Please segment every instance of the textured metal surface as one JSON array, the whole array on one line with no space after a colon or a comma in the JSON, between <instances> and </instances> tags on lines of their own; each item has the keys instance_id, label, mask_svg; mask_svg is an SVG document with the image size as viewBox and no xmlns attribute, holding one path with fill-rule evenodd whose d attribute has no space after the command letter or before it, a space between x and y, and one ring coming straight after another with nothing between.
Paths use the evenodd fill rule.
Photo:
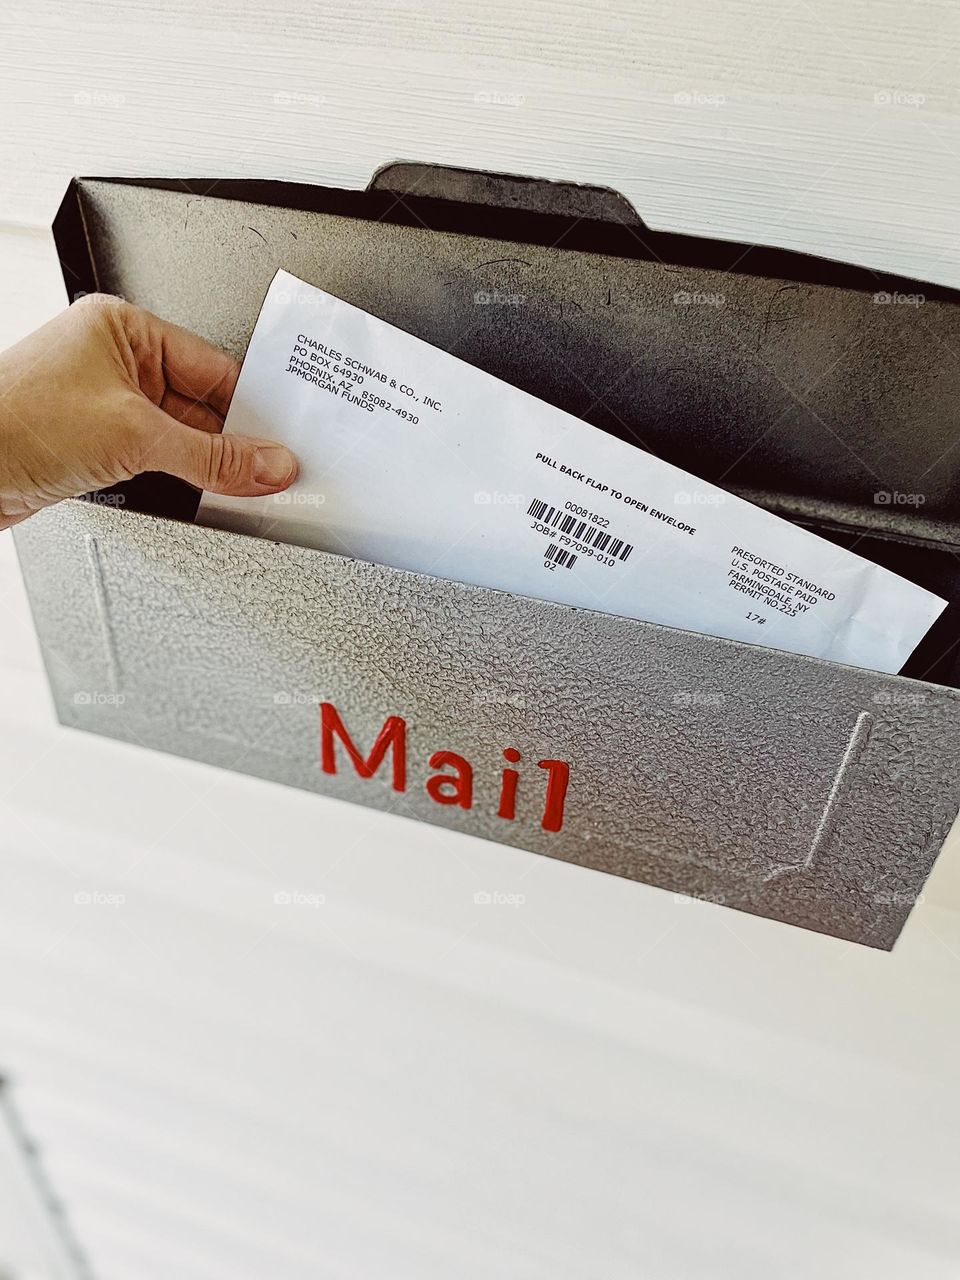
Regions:
<instances>
[{"instance_id":1,"label":"textured metal surface","mask_svg":"<svg viewBox=\"0 0 960 1280\"><path fill-rule=\"evenodd\" d=\"M64 723L405 815L880 947L891 947L960 803L960 692L416 575L325 554L72 501L20 525L16 535L59 715ZM403 794L390 789L389 758L375 777L360 779L342 751L335 776L319 770L317 703L332 700L364 754L389 714L408 720L409 781ZM425 791L429 756L438 749L459 752L474 766L475 798L471 810L437 804ZM563 828L557 833L541 830L545 756L569 761L571 777ZM516 821L496 816L503 750L511 746L522 754Z\"/></svg>"}]
</instances>

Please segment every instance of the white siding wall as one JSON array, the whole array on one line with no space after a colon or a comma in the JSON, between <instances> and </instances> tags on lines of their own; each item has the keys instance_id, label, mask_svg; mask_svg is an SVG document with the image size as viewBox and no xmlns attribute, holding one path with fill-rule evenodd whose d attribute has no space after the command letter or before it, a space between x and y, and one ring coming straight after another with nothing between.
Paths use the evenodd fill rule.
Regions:
<instances>
[{"instance_id":1,"label":"white siding wall","mask_svg":"<svg viewBox=\"0 0 960 1280\"><path fill-rule=\"evenodd\" d=\"M953 1280L959 1269L960 852L947 850L896 952L882 955L495 846L63 730L53 720L9 535L0 538L0 1059L100 1280L508 1277L512 1280L759 1280L816 1275L823 1280ZM55 4L8 4L0 21L0 345L14 339L61 305L61 283L46 227L71 173L268 176L362 185L379 164L400 156L615 185L654 226L796 247L960 286L957 59L960 13L949 0L651 3L378 0L347 9L227 0ZM520 909L474 906L482 888L525 894ZM321 908L275 906L278 888L325 895ZM125 896L122 906L75 905L82 890ZM513 95L514 106L476 101L476 94Z\"/></svg>"}]
</instances>

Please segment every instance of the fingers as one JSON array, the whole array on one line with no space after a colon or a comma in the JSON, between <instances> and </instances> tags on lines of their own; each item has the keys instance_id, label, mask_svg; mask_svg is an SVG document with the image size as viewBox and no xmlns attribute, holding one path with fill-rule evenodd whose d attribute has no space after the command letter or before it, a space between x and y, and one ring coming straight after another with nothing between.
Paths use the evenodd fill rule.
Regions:
<instances>
[{"instance_id":1,"label":"fingers","mask_svg":"<svg viewBox=\"0 0 960 1280\"><path fill-rule=\"evenodd\" d=\"M167 388L164 392L160 404L162 410L180 422L194 429L211 432L220 432L223 428L223 420L219 414L202 401L197 401Z\"/></svg>"},{"instance_id":2,"label":"fingers","mask_svg":"<svg viewBox=\"0 0 960 1280\"><path fill-rule=\"evenodd\" d=\"M235 359L187 330L155 317L151 317L158 327L164 375L167 387L187 400L205 402L223 417L226 413L235 388L241 365Z\"/></svg>"},{"instance_id":3,"label":"fingers","mask_svg":"<svg viewBox=\"0 0 960 1280\"><path fill-rule=\"evenodd\" d=\"M139 470L144 471L161 471L184 480L198 488L233 496L260 496L281 491L292 483L298 472L298 461L288 449L272 441L194 428L172 418L153 405L145 405L145 444L142 450Z\"/></svg>"}]
</instances>

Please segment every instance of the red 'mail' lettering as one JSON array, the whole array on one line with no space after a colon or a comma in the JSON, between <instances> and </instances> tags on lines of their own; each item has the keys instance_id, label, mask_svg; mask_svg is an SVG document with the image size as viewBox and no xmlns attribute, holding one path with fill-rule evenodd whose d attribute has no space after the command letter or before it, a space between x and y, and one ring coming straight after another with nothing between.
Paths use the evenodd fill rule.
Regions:
<instances>
[{"instance_id":1,"label":"red 'mail' lettering","mask_svg":"<svg viewBox=\"0 0 960 1280\"><path fill-rule=\"evenodd\" d=\"M425 786L427 792L436 803L446 805L458 804L465 809L470 809L472 805L473 785L473 768L466 759L460 755L449 751L439 751L430 756L429 763L430 768L437 769L451 767L457 770L456 774L437 774L427 779Z\"/></svg>"},{"instance_id":2,"label":"red 'mail' lettering","mask_svg":"<svg viewBox=\"0 0 960 1280\"><path fill-rule=\"evenodd\" d=\"M376 774L391 752L391 783L395 791L404 792L407 785L407 722L403 717L387 716L367 756L356 745L334 705L323 701L320 705L320 763L323 773L337 774L337 742L341 745L358 776L368 780ZM451 750L438 750L429 755L427 765L434 772L425 779L426 794L438 805L472 809L474 797L474 770L470 760ZM562 829L570 774L569 764L559 759L541 759L536 766L547 773L541 826L544 831L557 832ZM496 815L508 821L516 821L521 777L520 768L522 754L516 747L506 747L501 756L508 767L502 767ZM529 794L528 780L523 783L523 794Z\"/></svg>"},{"instance_id":3,"label":"red 'mail' lettering","mask_svg":"<svg viewBox=\"0 0 960 1280\"><path fill-rule=\"evenodd\" d=\"M563 761L551 759L538 761L538 767L548 770L548 777L544 810L541 826L545 831L558 832L563 825L565 799L569 780L569 765Z\"/></svg>"},{"instance_id":4,"label":"red 'mail' lettering","mask_svg":"<svg viewBox=\"0 0 960 1280\"><path fill-rule=\"evenodd\" d=\"M373 745L368 757L364 759L352 740L339 715L332 703L325 702L320 704L321 738L321 767L324 773L336 774L335 736L341 741L358 775L366 779L371 778L380 766L388 750L392 749L392 788L400 793L406 789L406 721L400 717L391 716L386 719Z\"/></svg>"}]
</instances>

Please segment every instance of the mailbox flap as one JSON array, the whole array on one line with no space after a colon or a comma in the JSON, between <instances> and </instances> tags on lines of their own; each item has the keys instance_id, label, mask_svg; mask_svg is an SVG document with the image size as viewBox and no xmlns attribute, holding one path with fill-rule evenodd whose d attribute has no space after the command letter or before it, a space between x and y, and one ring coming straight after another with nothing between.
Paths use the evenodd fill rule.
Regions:
<instances>
[{"instance_id":1,"label":"mailbox flap","mask_svg":"<svg viewBox=\"0 0 960 1280\"><path fill-rule=\"evenodd\" d=\"M305 788L878 947L890 948L920 891L960 802L960 692L829 663L405 572L324 553L76 501L46 510L18 528L17 539L59 716L64 723Z\"/></svg>"}]
</instances>

